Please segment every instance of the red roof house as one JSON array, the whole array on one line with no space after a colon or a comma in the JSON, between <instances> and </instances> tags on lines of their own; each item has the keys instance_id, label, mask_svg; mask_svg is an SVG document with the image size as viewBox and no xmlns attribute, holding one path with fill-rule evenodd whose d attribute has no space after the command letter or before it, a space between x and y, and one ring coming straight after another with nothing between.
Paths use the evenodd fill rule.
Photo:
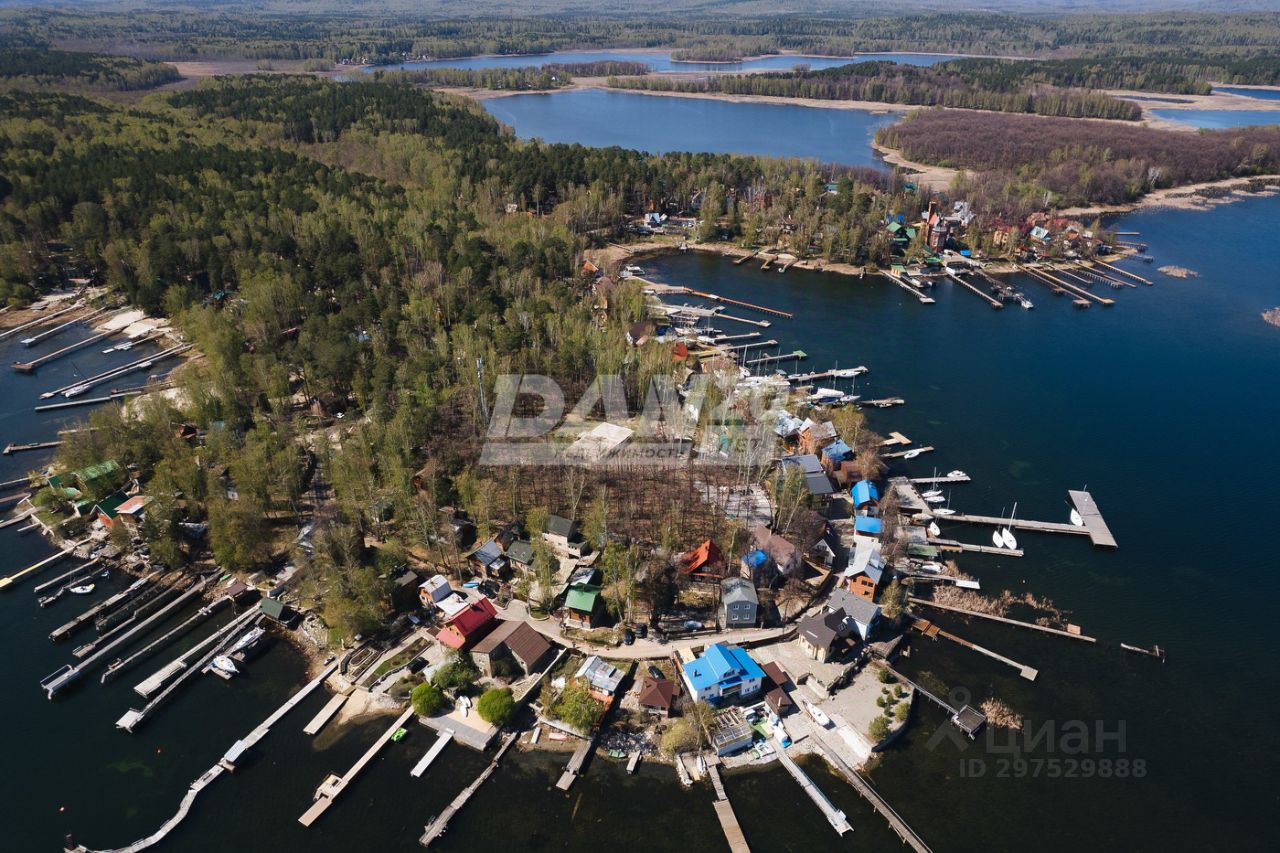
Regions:
<instances>
[{"instance_id":1,"label":"red roof house","mask_svg":"<svg viewBox=\"0 0 1280 853\"><path fill-rule=\"evenodd\" d=\"M453 615L436 637L439 641L456 650L464 650L484 636L493 628L496 618L496 610L488 598L481 598L470 603Z\"/></svg>"},{"instance_id":2,"label":"red roof house","mask_svg":"<svg viewBox=\"0 0 1280 853\"><path fill-rule=\"evenodd\" d=\"M717 577L723 574L724 560L720 550L712 540L708 539L695 549L682 554L677 557L677 566L680 574L687 575L693 574Z\"/></svg>"}]
</instances>

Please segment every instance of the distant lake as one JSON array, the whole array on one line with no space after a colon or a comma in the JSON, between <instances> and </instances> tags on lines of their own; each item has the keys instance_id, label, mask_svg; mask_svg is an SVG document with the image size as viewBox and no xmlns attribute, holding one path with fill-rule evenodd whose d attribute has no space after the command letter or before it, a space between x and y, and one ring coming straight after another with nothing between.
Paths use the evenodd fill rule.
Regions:
<instances>
[{"instance_id":1,"label":"distant lake","mask_svg":"<svg viewBox=\"0 0 1280 853\"><path fill-rule=\"evenodd\" d=\"M1214 87L1213 93L1225 93L1263 100L1280 100L1280 89L1262 89L1231 87Z\"/></svg>"},{"instance_id":2,"label":"distant lake","mask_svg":"<svg viewBox=\"0 0 1280 853\"><path fill-rule=\"evenodd\" d=\"M1280 124L1280 111L1258 110L1186 110L1182 109L1168 110L1157 109L1150 111L1152 115L1165 120L1181 123L1204 129L1219 129L1274 124Z\"/></svg>"},{"instance_id":3,"label":"distant lake","mask_svg":"<svg viewBox=\"0 0 1280 853\"><path fill-rule=\"evenodd\" d=\"M590 89L548 94L528 94L491 98L481 102L489 113L514 129L518 137L602 147L617 146L651 152L690 151L809 158L848 165L877 166L881 163L870 146L876 129L897 120L899 113L874 113L863 110L809 107L786 103L735 102L713 99L652 95Z\"/></svg>"},{"instance_id":4,"label":"distant lake","mask_svg":"<svg viewBox=\"0 0 1280 853\"><path fill-rule=\"evenodd\" d=\"M945 54L907 53L879 53L840 58L787 54L761 57L733 63L681 62L672 60L670 53L633 50L591 50L587 51L566 51L547 54L462 57L370 67L365 71L388 70L415 70L435 68L466 69L537 67L554 63L580 63L606 61L628 61L645 63L655 72L726 71L773 71L788 70L799 65L807 65L815 70L864 61L891 61L913 65L927 66L959 57Z\"/></svg>"}]
</instances>

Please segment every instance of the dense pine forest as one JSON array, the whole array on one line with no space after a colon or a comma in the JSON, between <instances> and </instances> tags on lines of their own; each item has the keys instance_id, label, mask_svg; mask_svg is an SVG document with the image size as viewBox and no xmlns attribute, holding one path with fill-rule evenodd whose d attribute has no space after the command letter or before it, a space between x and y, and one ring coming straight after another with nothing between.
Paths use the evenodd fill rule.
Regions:
<instances>
[{"instance_id":1,"label":"dense pine forest","mask_svg":"<svg viewBox=\"0 0 1280 853\"><path fill-rule=\"evenodd\" d=\"M555 63L534 67L471 69L432 68L397 71L374 71L374 79L400 83L412 83L435 87L464 87L515 91L556 89L572 84L575 76L588 77L606 77L612 75L643 75L649 72L648 66L638 62L603 61L583 63Z\"/></svg>"},{"instance_id":2,"label":"dense pine forest","mask_svg":"<svg viewBox=\"0 0 1280 853\"><path fill-rule=\"evenodd\" d=\"M59 88L95 91L128 91L154 88L181 79L177 69L170 65L126 57L32 48L0 47L0 79L9 85L54 86Z\"/></svg>"},{"instance_id":3,"label":"dense pine forest","mask_svg":"<svg viewBox=\"0 0 1280 853\"><path fill-rule=\"evenodd\" d=\"M1259 68L1244 61L1230 82L1267 83L1274 77L1275 44L1280 43L1280 14L1269 12L1220 13L1160 12L1147 15L1022 15L991 12L941 13L917 12L869 17L855 9L848 16L800 14L716 17L713 10L681 16L677 23L655 10L599 18L588 14L437 19L411 12L390 15L317 12L305 15L240 9L220 11L198 6L151 12L104 7L9 9L0 13L0 36L24 47L43 44L81 50L128 45L131 54L155 59L252 58L384 62L420 57L539 53L586 47L661 47L675 49L677 58L723 60L788 51L840 56L888 50L1051 57L1176 55L1200 60L1261 60Z\"/></svg>"},{"instance_id":4,"label":"dense pine forest","mask_svg":"<svg viewBox=\"0 0 1280 853\"><path fill-rule=\"evenodd\" d=\"M1033 85L1013 77L999 82L990 74L986 80L976 81L956 63L930 67L879 61L858 63L815 71L806 70L778 73L710 76L694 80L680 80L669 77L609 78L609 86L620 88L696 93L746 94L778 97L868 101L923 106L934 106L1058 116L1136 120L1142 117L1140 106L1100 93L1042 85Z\"/></svg>"}]
</instances>

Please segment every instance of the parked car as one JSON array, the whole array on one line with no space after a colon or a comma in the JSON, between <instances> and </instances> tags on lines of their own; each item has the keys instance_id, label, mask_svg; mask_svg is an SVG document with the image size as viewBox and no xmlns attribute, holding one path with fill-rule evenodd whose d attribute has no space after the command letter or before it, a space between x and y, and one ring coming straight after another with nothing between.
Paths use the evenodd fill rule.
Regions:
<instances>
[{"instance_id":1,"label":"parked car","mask_svg":"<svg viewBox=\"0 0 1280 853\"><path fill-rule=\"evenodd\" d=\"M629 628L624 630L623 635L623 641L625 645L632 645L635 641L635 633Z\"/></svg>"},{"instance_id":2,"label":"parked car","mask_svg":"<svg viewBox=\"0 0 1280 853\"><path fill-rule=\"evenodd\" d=\"M648 629L647 625L640 624L635 627L636 635L639 639L643 639L647 638Z\"/></svg>"},{"instance_id":3,"label":"parked car","mask_svg":"<svg viewBox=\"0 0 1280 853\"><path fill-rule=\"evenodd\" d=\"M648 665L648 671L651 677L655 679L661 679L665 678L663 672L657 667L653 665Z\"/></svg>"}]
</instances>

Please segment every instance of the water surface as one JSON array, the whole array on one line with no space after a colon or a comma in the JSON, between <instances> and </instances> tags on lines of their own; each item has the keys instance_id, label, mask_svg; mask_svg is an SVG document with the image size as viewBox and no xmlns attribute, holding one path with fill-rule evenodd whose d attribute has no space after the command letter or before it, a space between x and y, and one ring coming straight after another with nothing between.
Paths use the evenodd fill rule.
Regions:
<instances>
[{"instance_id":1,"label":"water surface","mask_svg":"<svg viewBox=\"0 0 1280 853\"><path fill-rule=\"evenodd\" d=\"M691 98L589 89L549 94L521 94L483 100L484 108L522 137L595 146L619 146L653 152L690 151L815 158L823 162L869 166L880 165L870 145L876 129L897 120L900 113L874 113L865 110L809 107L786 103L735 102L710 98Z\"/></svg>"},{"instance_id":2,"label":"water surface","mask_svg":"<svg viewBox=\"0 0 1280 853\"><path fill-rule=\"evenodd\" d=\"M1213 93L1224 93L1237 95L1256 99L1267 100L1280 100L1280 89L1264 89L1244 87L1214 87Z\"/></svg>"},{"instance_id":3,"label":"water surface","mask_svg":"<svg viewBox=\"0 0 1280 853\"><path fill-rule=\"evenodd\" d=\"M1271 111L1265 110L1160 109L1155 109L1150 113L1159 118L1203 129L1222 129L1263 125L1280 124L1280 110Z\"/></svg>"}]
</instances>

